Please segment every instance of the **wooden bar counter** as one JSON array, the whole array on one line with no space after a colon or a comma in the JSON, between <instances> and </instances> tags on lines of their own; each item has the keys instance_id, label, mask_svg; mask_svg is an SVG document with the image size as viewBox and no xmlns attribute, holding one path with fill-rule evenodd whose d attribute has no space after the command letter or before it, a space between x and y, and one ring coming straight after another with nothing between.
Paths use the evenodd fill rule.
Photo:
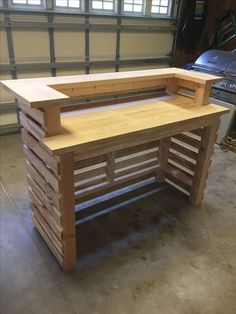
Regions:
<instances>
[{"instance_id":1,"label":"wooden bar counter","mask_svg":"<svg viewBox=\"0 0 236 314\"><path fill-rule=\"evenodd\" d=\"M160 183L167 182L179 188L189 196L189 201L194 205L199 205L202 200L220 117L228 109L208 103L212 83L221 78L174 68L152 70L62 77L29 79L2 81L1 83L17 100L21 109L20 116L32 214L34 224L65 271L76 266L76 220L75 207L84 202L153 177ZM143 92L142 98L123 97L123 101L105 102L94 107L89 103L80 110L80 106L69 106L74 99L99 99L103 97L124 95ZM166 95L161 97L145 97L145 92L166 89ZM192 90L192 97L181 94L180 89ZM64 114L65 108L72 110Z\"/></svg>"}]
</instances>

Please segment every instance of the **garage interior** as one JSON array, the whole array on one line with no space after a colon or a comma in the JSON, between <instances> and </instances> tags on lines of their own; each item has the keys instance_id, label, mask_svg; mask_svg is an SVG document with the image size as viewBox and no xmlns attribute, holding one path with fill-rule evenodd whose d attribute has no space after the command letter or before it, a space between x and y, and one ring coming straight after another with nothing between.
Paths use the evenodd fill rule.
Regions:
<instances>
[{"instance_id":1,"label":"garage interior","mask_svg":"<svg viewBox=\"0 0 236 314\"><path fill-rule=\"evenodd\" d=\"M0 259L0 312L5 314L26 313L41 313L124 314L129 313L198 314L236 314L236 135L235 92L216 86L212 89L211 100L216 103L222 101L229 103L230 117L218 130L223 130L215 145L203 200L200 206L192 206L183 192L169 185L159 187L154 183L126 190L126 195L116 194L93 203L90 216L83 216L76 230L77 261L74 269L64 272L32 222L24 154L22 146L20 115L21 110L15 98L0 85L0 153L1 199L0 234L1 238ZM11 80L158 69L173 67L201 71L202 64L196 62L203 53L214 49L219 59L230 55L236 61L236 4L234 0L200 0L40 0L0 0L0 81ZM90 100L78 99L69 107L85 109L92 104ZM231 96L229 101L216 93L220 90ZM231 71L230 78L234 75L236 85L236 72ZM120 97L113 97L111 101L116 101ZM65 105L64 112L69 111Z\"/></svg>"}]
</instances>

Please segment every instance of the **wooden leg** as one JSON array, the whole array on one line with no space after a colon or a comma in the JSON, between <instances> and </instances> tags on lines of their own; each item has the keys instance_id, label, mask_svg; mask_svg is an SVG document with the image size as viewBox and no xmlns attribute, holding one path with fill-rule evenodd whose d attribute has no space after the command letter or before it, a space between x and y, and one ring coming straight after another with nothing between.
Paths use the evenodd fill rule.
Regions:
<instances>
[{"instance_id":1,"label":"wooden leg","mask_svg":"<svg viewBox=\"0 0 236 314\"><path fill-rule=\"evenodd\" d=\"M157 181L161 183L165 181L165 170L168 164L168 156L170 147L171 139L172 138L168 137L160 140L159 151L159 157L160 169L157 173Z\"/></svg>"},{"instance_id":2,"label":"wooden leg","mask_svg":"<svg viewBox=\"0 0 236 314\"><path fill-rule=\"evenodd\" d=\"M60 182L61 204L62 216L63 236L64 258L63 262L63 266L64 270L68 270L74 268L76 264L76 240L75 217L75 208L74 185L74 153L67 153L60 156Z\"/></svg>"},{"instance_id":3,"label":"wooden leg","mask_svg":"<svg viewBox=\"0 0 236 314\"><path fill-rule=\"evenodd\" d=\"M216 123L204 128L200 145L198 156L196 162L196 166L189 199L192 204L196 206L200 205L203 198L206 181L208 174L208 169L210 165L211 161L211 157L214 149L214 145L216 138L216 133L219 125L219 121L214 122Z\"/></svg>"}]
</instances>

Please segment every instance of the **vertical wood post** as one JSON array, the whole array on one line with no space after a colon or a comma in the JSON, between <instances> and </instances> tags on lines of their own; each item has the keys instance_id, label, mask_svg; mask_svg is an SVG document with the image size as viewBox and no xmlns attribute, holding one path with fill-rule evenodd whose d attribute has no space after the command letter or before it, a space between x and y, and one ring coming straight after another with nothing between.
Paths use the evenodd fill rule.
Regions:
<instances>
[{"instance_id":1,"label":"vertical wood post","mask_svg":"<svg viewBox=\"0 0 236 314\"><path fill-rule=\"evenodd\" d=\"M76 239L75 216L75 211L74 188L74 156L73 152L71 153L66 153L60 156L60 184L61 204L62 216L63 236L64 256L63 267L66 271L76 266Z\"/></svg>"},{"instance_id":2,"label":"vertical wood post","mask_svg":"<svg viewBox=\"0 0 236 314\"><path fill-rule=\"evenodd\" d=\"M196 84L196 88L195 103L199 105L207 105L209 103L209 99L211 91L211 84L207 83L205 85L201 84Z\"/></svg>"},{"instance_id":3,"label":"vertical wood post","mask_svg":"<svg viewBox=\"0 0 236 314\"><path fill-rule=\"evenodd\" d=\"M178 91L179 90L178 81L176 78L170 78L172 79L168 79L167 83L166 92L169 94L176 94Z\"/></svg>"},{"instance_id":4,"label":"vertical wood post","mask_svg":"<svg viewBox=\"0 0 236 314\"><path fill-rule=\"evenodd\" d=\"M159 158L160 168L158 172L156 177L158 182L162 183L163 182L165 181L165 170L168 164L168 158L171 141L171 137L167 137L160 140L159 153Z\"/></svg>"},{"instance_id":5,"label":"vertical wood post","mask_svg":"<svg viewBox=\"0 0 236 314\"><path fill-rule=\"evenodd\" d=\"M60 112L60 106L58 105L51 105L53 106L46 107L42 109L44 114L44 124L43 128L45 129L47 138L49 136L57 135L61 133L61 129Z\"/></svg>"},{"instance_id":6,"label":"vertical wood post","mask_svg":"<svg viewBox=\"0 0 236 314\"><path fill-rule=\"evenodd\" d=\"M214 149L214 145L216 138L216 134L219 124L219 119L209 126L204 128L200 145L198 156L197 158L195 171L192 183L192 186L189 199L192 204L196 206L200 205L204 195L204 191L208 174L208 169L210 165L211 161L211 157L213 153Z\"/></svg>"}]
</instances>

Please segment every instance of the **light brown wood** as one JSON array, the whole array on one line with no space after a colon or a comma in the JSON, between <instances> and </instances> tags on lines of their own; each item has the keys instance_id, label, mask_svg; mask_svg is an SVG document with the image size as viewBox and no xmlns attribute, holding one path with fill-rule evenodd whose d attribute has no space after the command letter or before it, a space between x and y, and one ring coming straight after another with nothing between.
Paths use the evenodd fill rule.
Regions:
<instances>
[{"instance_id":1,"label":"light brown wood","mask_svg":"<svg viewBox=\"0 0 236 314\"><path fill-rule=\"evenodd\" d=\"M20 112L19 115L21 125L29 132L32 133L33 136L39 140L46 136L44 130L31 119L28 117L22 112Z\"/></svg>"},{"instance_id":2,"label":"light brown wood","mask_svg":"<svg viewBox=\"0 0 236 314\"><path fill-rule=\"evenodd\" d=\"M73 153L69 153L60 155L60 192L62 196L61 201L62 220L63 232L63 243L64 250L63 269L68 270L75 267L76 263L76 244L75 221L75 214L74 209L75 205L74 192L74 157Z\"/></svg>"},{"instance_id":3,"label":"light brown wood","mask_svg":"<svg viewBox=\"0 0 236 314\"><path fill-rule=\"evenodd\" d=\"M51 240L53 244L60 254L63 255L63 243L61 242L53 231L52 228L49 223L44 217L38 209L32 202L31 204L31 208L34 215L38 222L41 226L44 231L48 236Z\"/></svg>"},{"instance_id":4,"label":"light brown wood","mask_svg":"<svg viewBox=\"0 0 236 314\"><path fill-rule=\"evenodd\" d=\"M61 248L57 248L53 242L53 241L49 234L45 231L37 218L36 214L35 213L33 208L32 210L32 219L34 224L41 235L56 258L57 260L63 268L63 254ZM33 207L33 205L31 206Z\"/></svg>"},{"instance_id":5,"label":"light brown wood","mask_svg":"<svg viewBox=\"0 0 236 314\"><path fill-rule=\"evenodd\" d=\"M115 169L117 170L128 167L134 166L141 163L149 161L157 161L158 155L158 148L151 149L153 150L151 151L144 151L144 154L142 151L142 154L135 154L126 156L125 160L124 158L119 161L117 161L115 165Z\"/></svg>"},{"instance_id":6,"label":"light brown wood","mask_svg":"<svg viewBox=\"0 0 236 314\"><path fill-rule=\"evenodd\" d=\"M45 181L49 183L53 189L57 192L59 192L59 183L58 179L54 174L54 173L47 168L46 167L44 163L25 145L23 147L26 158L42 175L44 177Z\"/></svg>"},{"instance_id":7,"label":"light brown wood","mask_svg":"<svg viewBox=\"0 0 236 314\"><path fill-rule=\"evenodd\" d=\"M181 133L179 134L178 134L172 137L175 139L179 140L184 143L188 144L188 145L196 148L199 149L200 143L200 141L199 140L192 137L186 135L186 134Z\"/></svg>"},{"instance_id":8,"label":"light brown wood","mask_svg":"<svg viewBox=\"0 0 236 314\"><path fill-rule=\"evenodd\" d=\"M190 202L196 206L200 205L204 195L205 186L208 173L208 169L211 161L211 157L213 153L216 137L216 133L219 126L219 120L216 120L214 124L204 128L204 129L200 146L200 150L197 159L196 164L196 168L190 195Z\"/></svg>"},{"instance_id":9,"label":"light brown wood","mask_svg":"<svg viewBox=\"0 0 236 314\"><path fill-rule=\"evenodd\" d=\"M214 76L201 73L193 72L175 68L168 68L164 69L160 69L136 71L112 73L84 75L77 76L57 77L53 77L30 79L13 80L1 81L1 84L7 89L20 101L33 108L41 108L57 104L59 105L69 103L71 98L60 91L66 88L73 88L78 90L82 86L84 91L95 86L99 86L104 85L108 86L107 90L109 94L110 84L114 84L115 86L132 82L135 83L142 81L143 82L172 78L180 79L190 81L201 84L211 83L221 80L221 78Z\"/></svg>"},{"instance_id":10,"label":"light brown wood","mask_svg":"<svg viewBox=\"0 0 236 314\"><path fill-rule=\"evenodd\" d=\"M40 142L35 139L30 133L25 130L27 129L22 128L21 132L23 141L27 146L29 148L42 160L43 160L47 167L52 170L57 176L59 173L59 166L57 158L48 153L42 146Z\"/></svg>"},{"instance_id":11,"label":"light brown wood","mask_svg":"<svg viewBox=\"0 0 236 314\"><path fill-rule=\"evenodd\" d=\"M207 83L206 85L201 85L199 84L196 89L196 93L195 102L197 105L207 105L209 103L209 99L211 91L211 84Z\"/></svg>"},{"instance_id":12,"label":"light brown wood","mask_svg":"<svg viewBox=\"0 0 236 314\"><path fill-rule=\"evenodd\" d=\"M169 137L165 138L160 140L159 152L159 156L160 168L158 172L157 173L157 181L161 183L165 181L165 175L166 169L168 165L168 158L171 141L171 138Z\"/></svg>"},{"instance_id":13,"label":"light brown wood","mask_svg":"<svg viewBox=\"0 0 236 314\"><path fill-rule=\"evenodd\" d=\"M60 107L59 105L56 105L52 106L46 107L41 110L43 110L44 120L44 124L43 128L45 129L46 135L44 136L51 136L56 135L61 133L61 128L60 111Z\"/></svg>"},{"instance_id":14,"label":"light brown wood","mask_svg":"<svg viewBox=\"0 0 236 314\"><path fill-rule=\"evenodd\" d=\"M173 153L174 152L169 151L168 155L168 159L177 163L186 168L190 171L194 172L195 168L195 164Z\"/></svg>"},{"instance_id":15,"label":"light brown wood","mask_svg":"<svg viewBox=\"0 0 236 314\"><path fill-rule=\"evenodd\" d=\"M50 213L58 224L60 226L62 222L62 215L59 210L55 205L49 198L47 195L36 182L28 173L27 178L27 180L30 187L33 192L37 197L43 205Z\"/></svg>"},{"instance_id":16,"label":"light brown wood","mask_svg":"<svg viewBox=\"0 0 236 314\"><path fill-rule=\"evenodd\" d=\"M63 235L63 230L60 225L58 225L54 218L46 208L41 201L37 196L32 189L29 189L29 192L31 200L37 210L42 216L48 224L52 230L52 231L58 239L59 241L62 239Z\"/></svg>"},{"instance_id":17,"label":"light brown wood","mask_svg":"<svg viewBox=\"0 0 236 314\"><path fill-rule=\"evenodd\" d=\"M80 114L68 117L61 117L61 123L64 133L57 136L46 138L42 141L49 152L56 154L79 150L80 152L79 158L84 159L88 157L94 157L93 152L106 152L117 150L124 148L124 142L129 147L130 143L140 144L192 129L199 126L199 119L204 126L211 120L229 110L213 104L206 106L195 106L192 100L182 96L166 97L155 102L149 100L143 104L121 108L113 110L108 110L80 115ZM139 132L139 136L135 135Z\"/></svg>"},{"instance_id":18,"label":"light brown wood","mask_svg":"<svg viewBox=\"0 0 236 314\"><path fill-rule=\"evenodd\" d=\"M61 205L60 202L61 196L52 188L50 184L47 183L45 179L39 171L26 159L26 164L27 172L29 173L30 177L34 179L34 180L40 187L48 198L51 203L55 205L58 210L60 210Z\"/></svg>"},{"instance_id":19,"label":"light brown wood","mask_svg":"<svg viewBox=\"0 0 236 314\"><path fill-rule=\"evenodd\" d=\"M19 103L19 106L24 113L27 114L33 118L33 119L39 123L39 124L44 125L44 118L43 111L40 109L31 108L28 106L22 103Z\"/></svg>"},{"instance_id":20,"label":"light brown wood","mask_svg":"<svg viewBox=\"0 0 236 314\"><path fill-rule=\"evenodd\" d=\"M64 270L72 269L76 264L76 254L75 205L112 191L126 187L144 180L157 179L161 182L168 182L188 195L192 204L199 205L202 199L217 127L216 123L222 114L226 113L228 109L212 104L207 104L212 84L221 78L209 75L172 68L153 70L76 76L4 81L0 83L15 96L21 105L20 121L23 127L22 136L26 160L27 176L31 201L33 222ZM107 95L118 95L127 92L147 91L151 94L160 87L167 88L168 95L144 99L143 96L134 102L129 99L116 105L101 107L83 111L79 110L72 113L60 114L60 105L71 103L71 98L90 98ZM180 95L180 87L194 91L194 97Z\"/></svg>"},{"instance_id":21,"label":"light brown wood","mask_svg":"<svg viewBox=\"0 0 236 314\"><path fill-rule=\"evenodd\" d=\"M168 79L167 84L166 90L168 92L166 93L175 94L177 93L179 88L178 84L178 80L175 78L171 78L173 79Z\"/></svg>"}]
</instances>

